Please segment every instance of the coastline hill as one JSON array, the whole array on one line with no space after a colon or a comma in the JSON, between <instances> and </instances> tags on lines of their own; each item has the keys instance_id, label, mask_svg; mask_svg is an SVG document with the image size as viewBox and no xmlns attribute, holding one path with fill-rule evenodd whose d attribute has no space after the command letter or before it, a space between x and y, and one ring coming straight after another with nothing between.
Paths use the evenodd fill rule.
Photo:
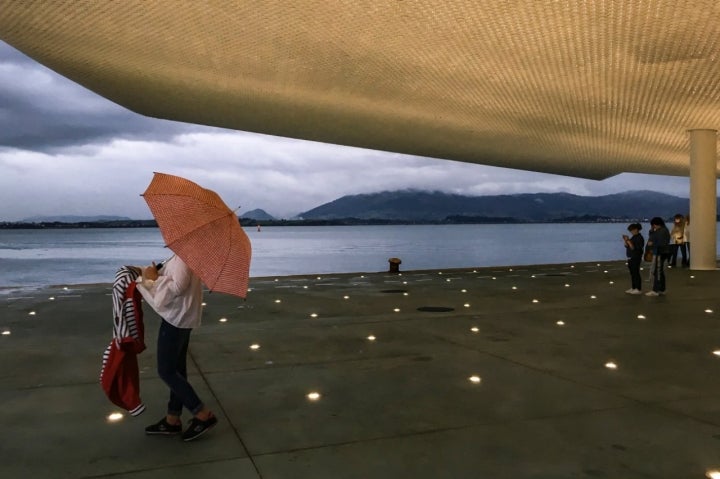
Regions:
<instances>
[{"instance_id":1,"label":"coastline hill","mask_svg":"<svg viewBox=\"0 0 720 479\"><path fill-rule=\"evenodd\" d=\"M242 220L270 221L277 219L262 209L254 209L239 215Z\"/></svg>"},{"instance_id":2,"label":"coastline hill","mask_svg":"<svg viewBox=\"0 0 720 479\"><path fill-rule=\"evenodd\" d=\"M22 219L21 222L26 223L48 223L52 222L67 223L92 222L103 222L126 221L132 221L130 217L103 215L93 216L61 215L56 216L35 216Z\"/></svg>"},{"instance_id":3,"label":"coastline hill","mask_svg":"<svg viewBox=\"0 0 720 479\"><path fill-rule=\"evenodd\" d=\"M344 218L409 221L489 222L494 221L506 222L515 221L527 222L562 221L592 221L634 219L646 219L657 215L667 219L676 213L686 214L689 210L689 199L650 191L634 191L594 197L562 193L545 193L481 196L467 196L437 192L428 192L411 190L345 196L302 213L297 217L306 220L335 220Z\"/></svg>"}]
</instances>

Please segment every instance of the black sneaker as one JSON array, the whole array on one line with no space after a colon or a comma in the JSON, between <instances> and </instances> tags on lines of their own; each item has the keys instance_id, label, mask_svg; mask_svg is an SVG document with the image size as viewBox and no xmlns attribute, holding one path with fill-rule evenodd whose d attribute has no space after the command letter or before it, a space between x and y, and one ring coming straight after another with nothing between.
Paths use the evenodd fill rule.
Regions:
<instances>
[{"instance_id":1,"label":"black sneaker","mask_svg":"<svg viewBox=\"0 0 720 479\"><path fill-rule=\"evenodd\" d=\"M211 414L209 418L204 421L199 419L195 417L191 419L189 427L185 431L182 436L183 441L191 441L197 438L202 435L217 424L217 418Z\"/></svg>"},{"instance_id":2,"label":"black sneaker","mask_svg":"<svg viewBox=\"0 0 720 479\"><path fill-rule=\"evenodd\" d=\"M144 432L148 435L174 435L182 433L182 425L180 424L175 425L169 424L166 420L166 418L162 418L160 421L155 424L146 427Z\"/></svg>"}]
</instances>

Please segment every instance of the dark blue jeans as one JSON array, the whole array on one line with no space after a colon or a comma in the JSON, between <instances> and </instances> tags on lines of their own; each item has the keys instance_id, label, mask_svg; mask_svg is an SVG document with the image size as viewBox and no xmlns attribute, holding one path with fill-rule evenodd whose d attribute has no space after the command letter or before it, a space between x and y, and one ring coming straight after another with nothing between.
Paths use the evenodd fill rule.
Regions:
<instances>
[{"instance_id":1,"label":"dark blue jeans","mask_svg":"<svg viewBox=\"0 0 720 479\"><path fill-rule=\"evenodd\" d=\"M685 243L681 244L675 244L671 245L671 255L668 264L673 267L677 266L676 265L677 261L678 250L680 251L682 259L681 265L686 267L689 263L687 257L687 247Z\"/></svg>"},{"instance_id":2,"label":"dark blue jeans","mask_svg":"<svg viewBox=\"0 0 720 479\"><path fill-rule=\"evenodd\" d=\"M665 292L666 288L665 269L665 263L668 259L668 255L663 254L659 254L656 256L655 267L653 274L653 291L658 292Z\"/></svg>"},{"instance_id":3,"label":"dark blue jeans","mask_svg":"<svg viewBox=\"0 0 720 479\"><path fill-rule=\"evenodd\" d=\"M632 289L642 290L642 281L640 273L640 267L642 260L642 256L636 256L628 258L628 266L631 278Z\"/></svg>"},{"instance_id":4,"label":"dark blue jeans","mask_svg":"<svg viewBox=\"0 0 720 479\"><path fill-rule=\"evenodd\" d=\"M194 415L203 408L203 404L187 380L187 352L192 329L177 328L162 319L158 336L157 347L157 367L159 376L167 385L170 389L170 398L167 409L167 414L180 416L184 406Z\"/></svg>"}]
</instances>

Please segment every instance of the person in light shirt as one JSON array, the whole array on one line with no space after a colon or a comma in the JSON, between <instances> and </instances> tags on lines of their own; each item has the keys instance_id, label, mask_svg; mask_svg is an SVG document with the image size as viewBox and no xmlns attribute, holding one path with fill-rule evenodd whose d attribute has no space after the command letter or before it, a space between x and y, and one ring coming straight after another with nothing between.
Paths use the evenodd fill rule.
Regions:
<instances>
[{"instance_id":1,"label":"person in light shirt","mask_svg":"<svg viewBox=\"0 0 720 479\"><path fill-rule=\"evenodd\" d=\"M161 318L161 322L157 342L157 366L159 377L169 386L170 394L166 416L156 423L146 427L145 432L149 435L173 435L182 433L183 441L190 441L195 439L217 424L217 418L203 403L187 380L187 352L192 329L201 325L203 291L201 281L179 257L175 255L164 263L156 264L143 268L142 278L138 278L137 287L144 299ZM183 433L182 428L181 415L183 406L194 415L188 428Z\"/></svg>"}]
</instances>

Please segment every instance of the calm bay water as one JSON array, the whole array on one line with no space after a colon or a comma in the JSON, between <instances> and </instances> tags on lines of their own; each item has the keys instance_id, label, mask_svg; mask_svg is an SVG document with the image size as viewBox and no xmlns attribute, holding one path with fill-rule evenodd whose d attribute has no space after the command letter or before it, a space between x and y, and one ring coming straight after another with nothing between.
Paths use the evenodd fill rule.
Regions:
<instances>
[{"instance_id":1,"label":"calm bay water","mask_svg":"<svg viewBox=\"0 0 720 479\"><path fill-rule=\"evenodd\" d=\"M625 258L620 236L625 233L625 224L518 224L513 225L432 225L266 227L259 231L253 228L245 229L254 247L251 269L252 277L326 273L374 272L387 270L389 257L402 258L401 270L462 268L492 266L616 260ZM142 265L167 258L172 254L165 246L157 228L131 229L4 230L0 230L0 288L33 287L62 284L111 283L117 268L125 263ZM643 234L647 238L648 225L643 225Z\"/></svg>"}]
</instances>

